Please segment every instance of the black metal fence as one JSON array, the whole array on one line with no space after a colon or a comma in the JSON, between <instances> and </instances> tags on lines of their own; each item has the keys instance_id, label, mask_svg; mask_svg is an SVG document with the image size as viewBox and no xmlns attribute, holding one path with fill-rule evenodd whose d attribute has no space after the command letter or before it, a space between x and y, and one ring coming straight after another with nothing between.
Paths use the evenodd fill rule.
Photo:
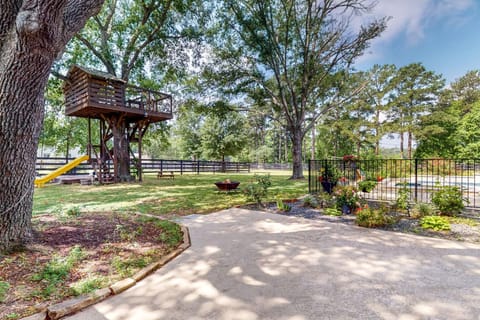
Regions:
<instances>
[{"instance_id":1,"label":"black metal fence","mask_svg":"<svg viewBox=\"0 0 480 320\"><path fill-rule=\"evenodd\" d=\"M142 159L142 169L143 173L156 173L160 171L167 172L172 172L181 174L188 173L193 173L197 174L201 173L232 172L250 172L250 164L242 162L201 161L179 160L147 159ZM36 164L36 171L37 175L45 175L66 164L70 161L74 160L74 158L42 157L38 157ZM85 161L67 173L69 175L82 175L91 174L93 170L91 165L86 162Z\"/></svg>"},{"instance_id":2,"label":"black metal fence","mask_svg":"<svg viewBox=\"0 0 480 320\"><path fill-rule=\"evenodd\" d=\"M368 193L368 188L364 188L363 196L367 199L386 201L395 201L401 189L408 189L411 202L430 202L432 193L444 186L458 186L467 200L466 207L473 208L480 208L480 159L399 159L365 160L347 159L343 160L310 160L308 165L309 173L309 193L317 193L328 188L328 176L334 176L337 185L355 185L360 190L362 186L368 185L363 181L374 181L370 185L372 189Z\"/></svg>"}]
</instances>

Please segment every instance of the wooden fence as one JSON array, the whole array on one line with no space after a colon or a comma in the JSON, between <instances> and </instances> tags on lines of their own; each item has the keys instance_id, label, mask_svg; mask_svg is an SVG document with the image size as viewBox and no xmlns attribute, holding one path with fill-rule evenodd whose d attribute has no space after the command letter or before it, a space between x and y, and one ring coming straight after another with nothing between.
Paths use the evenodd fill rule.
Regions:
<instances>
[{"instance_id":1,"label":"wooden fence","mask_svg":"<svg viewBox=\"0 0 480 320\"><path fill-rule=\"evenodd\" d=\"M250 172L250 163L242 162L201 161L181 160L147 159L142 159L142 169L143 173L172 172L179 174L190 173L198 174L203 173L217 173L226 172L233 173ZM46 157L38 157L36 164L36 173L40 176L45 175L71 161L75 158ZM83 175L90 174L94 171L92 167L89 163L85 162L66 173L69 175Z\"/></svg>"}]
</instances>

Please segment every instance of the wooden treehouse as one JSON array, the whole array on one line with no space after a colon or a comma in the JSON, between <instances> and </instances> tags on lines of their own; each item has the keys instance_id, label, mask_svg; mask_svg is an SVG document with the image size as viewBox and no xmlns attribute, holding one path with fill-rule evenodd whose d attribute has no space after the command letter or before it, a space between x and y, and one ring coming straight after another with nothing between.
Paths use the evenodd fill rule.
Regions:
<instances>
[{"instance_id":1,"label":"wooden treehouse","mask_svg":"<svg viewBox=\"0 0 480 320\"><path fill-rule=\"evenodd\" d=\"M124 80L117 78L111 74L75 65L70 69L64 88L66 115L79 117L88 118L88 144L87 151L100 183L106 183L133 180L135 173L141 182L142 176L141 167L142 139L149 125L158 122L172 119L172 96L167 94L129 85ZM98 119L99 131L99 139L98 143L92 143L92 119ZM135 142L138 147L138 156L137 158L131 148Z\"/></svg>"}]
</instances>

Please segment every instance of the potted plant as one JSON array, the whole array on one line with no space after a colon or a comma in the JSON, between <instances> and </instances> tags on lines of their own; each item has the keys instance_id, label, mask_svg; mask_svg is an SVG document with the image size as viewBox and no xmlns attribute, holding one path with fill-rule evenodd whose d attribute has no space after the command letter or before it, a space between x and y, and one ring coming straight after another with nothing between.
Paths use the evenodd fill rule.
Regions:
<instances>
[{"instance_id":1,"label":"potted plant","mask_svg":"<svg viewBox=\"0 0 480 320\"><path fill-rule=\"evenodd\" d=\"M371 191L376 187L377 183L376 181L372 180L366 180L358 182L358 188L363 192L367 193Z\"/></svg>"},{"instance_id":2,"label":"potted plant","mask_svg":"<svg viewBox=\"0 0 480 320\"><path fill-rule=\"evenodd\" d=\"M349 214L355 211L355 209L361 206L361 199L358 194L358 190L353 186L340 186L335 188L334 194L336 201L337 208L341 210L343 214Z\"/></svg>"},{"instance_id":3,"label":"potted plant","mask_svg":"<svg viewBox=\"0 0 480 320\"><path fill-rule=\"evenodd\" d=\"M324 167L321 170L319 177L319 181L321 182L322 186L327 193L330 194L333 192L333 188L337 185L338 179L340 178L340 174L334 164L328 163L326 163Z\"/></svg>"}]
</instances>

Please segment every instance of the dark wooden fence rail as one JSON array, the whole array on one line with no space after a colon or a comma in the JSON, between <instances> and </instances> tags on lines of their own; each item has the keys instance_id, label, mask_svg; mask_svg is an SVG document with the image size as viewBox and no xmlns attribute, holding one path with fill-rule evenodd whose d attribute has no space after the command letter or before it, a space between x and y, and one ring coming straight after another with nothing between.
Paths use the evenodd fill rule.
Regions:
<instances>
[{"instance_id":1,"label":"dark wooden fence rail","mask_svg":"<svg viewBox=\"0 0 480 320\"><path fill-rule=\"evenodd\" d=\"M250 163L240 162L203 161L179 160L149 159L142 159L142 167L143 173L156 173L160 171L167 172L173 172L178 174L191 173L197 174L207 172L207 173L236 172L250 172ZM75 158L65 158L55 157L43 158L37 158L36 168L37 175L44 175L64 165ZM92 173L93 169L89 164L85 162L68 172L69 175L83 175Z\"/></svg>"},{"instance_id":2,"label":"dark wooden fence rail","mask_svg":"<svg viewBox=\"0 0 480 320\"><path fill-rule=\"evenodd\" d=\"M160 171L165 172L171 172L183 174L184 173L195 173L197 174L205 172L214 172L212 173L221 172L250 172L250 164L243 162L232 162L210 161L173 160L153 159L142 159L142 169L144 173L155 173Z\"/></svg>"}]
</instances>

